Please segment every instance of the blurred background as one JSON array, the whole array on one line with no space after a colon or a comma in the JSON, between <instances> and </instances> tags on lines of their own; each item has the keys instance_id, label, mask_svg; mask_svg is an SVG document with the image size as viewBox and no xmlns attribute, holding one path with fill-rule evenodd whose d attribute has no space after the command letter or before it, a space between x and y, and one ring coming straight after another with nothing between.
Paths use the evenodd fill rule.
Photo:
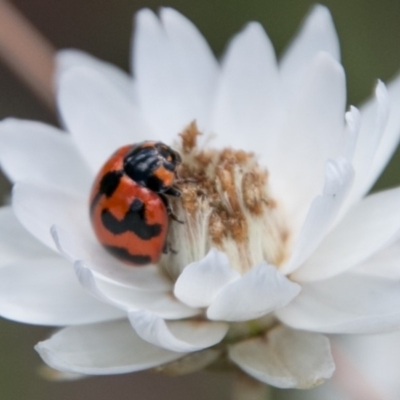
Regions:
<instances>
[{"instance_id":1,"label":"blurred background","mask_svg":"<svg viewBox=\"0 0 400 400\"><path fill-rule=\"evenodd\" d=\"M12 0L12 4L57 48L78 48L117 65L127 70L133 16L136 10L146 6L155 10L161 6L172 6L191 19L205 35L217 55L221 55L229 38L249 20L261 21L275 46L279 55L297 30L300 23L314 1L306 0L173 0L166 1L152 0ZM37 374L41 363L33 348L34 344L50 334L50 330L0 320L0 400L53 400L90 399L103 400L112 398L116 400L190 399L229 399L229 377L225 375L211 375L204 373L174 379L145 373L113 377L93 378L76 382L55 383L44 380ZM359 0L333 0L319 2L328 6L332 12L341 43L343 63L347 73L348 103L358 105L371 94L377 78L387 82L400 70L400 2L396 0L365 1ZM31 92L4 63L0 63L0 119L10 116L44 121L53 124L58 124L54 113ZM377 184L375 189L398 185L400 181L400 153L398 152ZM5 178L0 175L0 194L4 199L11 188Z\"/></svg>"}]
</instances>

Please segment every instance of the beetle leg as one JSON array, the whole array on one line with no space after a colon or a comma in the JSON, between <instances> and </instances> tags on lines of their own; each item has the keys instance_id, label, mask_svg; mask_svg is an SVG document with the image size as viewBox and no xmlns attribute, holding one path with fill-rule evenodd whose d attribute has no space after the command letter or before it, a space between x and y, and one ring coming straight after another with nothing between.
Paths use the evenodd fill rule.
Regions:
<instances>
[{"instance_id":1,"label":"beetle leg","mask_svg":"<svg viewBox=\"0 0 400 400\"><path fill-rule=\"evenodd\" d=\"M175 197L180 197L181 195L181 191L178 189L172 186L171 186L164 192L163 193L163 194Z\"/></svg>"},{"instance_id":2,"label":"beetle leg","mask_svg":"<svg viewBox=\"0 0 400 400\"><path fill-rule=\"evenodd\" d=\"M163 253L166 254L170 253L175 254L177 254L177 251L170 246L172 245L168 242L165 242L163 249Z\"/></svg>"},{"instance_id":3,"label":"beetle leg","mask_svg":"<svg viewBox=\"0 0 400 400\"><path fill-rule=\"evenodd\" d=\"M168 214L171 219L179 223L184 224L184 222L178 219L178 218L174 213L171 206L169 201L167 197L163 194L159 194L166 207L167 211Z\"/></svg>"}]
</instances>

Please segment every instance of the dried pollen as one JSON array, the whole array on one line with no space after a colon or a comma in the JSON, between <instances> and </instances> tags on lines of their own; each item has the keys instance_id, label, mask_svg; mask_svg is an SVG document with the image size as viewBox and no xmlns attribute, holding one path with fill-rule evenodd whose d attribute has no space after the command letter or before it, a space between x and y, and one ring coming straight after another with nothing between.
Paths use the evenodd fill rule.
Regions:
<instances>
[{"instance_id":1,"label":"dried pollen","mask_svg":"<svg viewBox=\"0 0 400 400\"><path fill-rule=\"evenodd\" d=\"M232 265L238 272L243 273L258 263L266 260L277 267L285 260L288 234L282 212L268 190L268 172L260 167L253 153L228 148L221 150L210 149L204 150L198 147L197 142L200 134L194 121L180 134L181 142L177 147L182 157L182 164L179 170L181 198L174 202L174 209L179 218L183 220L184 224L171 224L169 235L173 247L178 249L178 253L168 255L167 265L176 265L176 276L189 263L202 258L213 247L226 253Z\"/></svg>"},{"instance_id":2,"label":"dried pollen","mask_svg":"<svg viewBox=\"0 0 400 400\"><path fill-rule=\"evenodd\" d=\"M246 206L253 214L257 215L261 215L263 211L264 206L270 206L275 203L265 197L262 188L266 186L267 184L268 175L266 171L254 171L243 174L242 187L243 199Z\"/></svg>"}]
</instances>

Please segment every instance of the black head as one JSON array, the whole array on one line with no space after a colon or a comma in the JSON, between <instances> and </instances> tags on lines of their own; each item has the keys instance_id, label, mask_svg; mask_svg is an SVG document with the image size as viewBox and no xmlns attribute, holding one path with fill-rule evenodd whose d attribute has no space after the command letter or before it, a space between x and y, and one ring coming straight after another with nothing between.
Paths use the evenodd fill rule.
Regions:
<instances>
[{"instance_id":1,"label":"black head","mask_svg":"<svg viewBox=\"0 0 400 400\"><path fill-rule=\"evenodd\" d=\"M175 151L162 142L146 141L141 143L134 145L124 158L124 172L134 181L142 186L146 187L155 192L162 193L169 189L173 184L177 168L181 162L181 157L179 153Z\"/></svg>"}]
</instances>

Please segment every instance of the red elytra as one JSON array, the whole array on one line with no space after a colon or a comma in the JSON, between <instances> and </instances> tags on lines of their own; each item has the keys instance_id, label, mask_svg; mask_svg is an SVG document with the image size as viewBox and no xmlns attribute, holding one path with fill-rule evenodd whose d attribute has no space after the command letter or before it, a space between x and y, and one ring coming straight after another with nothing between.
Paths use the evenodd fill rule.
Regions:
<instances>
[{"instance_id":1,"label":"red elytra","mask_svg":"<svg viewBox=\"0 0 400 400\"><path fill-rule=\"evenodd\" d=\"M139 266L157 262L163 253L168 251L167 238L170 209L168 201L165 195L179 196L180 192L173 186L176 170L181 161L179 154L161 142L150 142L128 145L117 150L107 161L99 172L93 185L90 197L90 216L93 228L97 238L107 251L125 263Z\"/></svg>"}]
</instances>

